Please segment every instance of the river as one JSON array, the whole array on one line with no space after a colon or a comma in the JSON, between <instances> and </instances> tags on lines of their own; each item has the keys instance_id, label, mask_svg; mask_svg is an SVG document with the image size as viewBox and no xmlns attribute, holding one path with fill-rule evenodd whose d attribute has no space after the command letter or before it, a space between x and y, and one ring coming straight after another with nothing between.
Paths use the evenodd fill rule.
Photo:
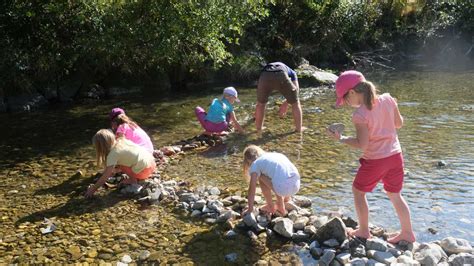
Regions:
<instances>
[{"instance_id":1,"label":"river","mask_svg":"<svg viewBox=\"0 0 474 266\"><path fill-rule=\"evenodd\" d=\"M85 262L118 261L125 253L135 257L143 250L148 250L162 262L193 262L197 264L222 264L225 253L238 252L240 263L249 263L291 250L286 243L274 243L261 250L254 248L244 237L237 243L222 239L220 230L182 215L165 204L142 210L132 199L114 194L90 200L84 199L81 194L93 175L101 170L95 166L91 138L98 129L108 127L107 115L111 108L119 105L152 136L156 148L199 134L201 130L193 112L195 105L207 106L213 98L220 95L222 86L177 99L162 99L151 97L124 97L99 103L88 103L25 114L3 114L0 147L0 196L2 225L0 231L0 263L25 262L36 263L81 261ZM473 72L409 72L367 74L367 78L375 83L381 92L388 92L398 100L405 123L399 134L405 160L406 174L403 193L411 209L414 229L420 243L452 236L474 241L474 97ZM313 212L320 213L337 211L355 218L351 189L352 180L357 170L359 151L342 146L326 136L324 127L335 122L344 122L348 134L354 133L349 108L332 109L335 99L333 91L326 92L313 88L302 88L301 94L306 130L302 136L293 133L291 114L285 120L277 116L277 103L282 100L276 93L269 101L265 123L266 129L262 136L256 136L251 118L255 107L255 88L238 88L241 101L235 108L237 117L247 130L247 134L230 136L226 143L204 151L192 152L171 164L164 174L170 178L189 181L194 185L213 185L243 192L247 189L241 173L242 150L249 144L261 145L265 150L283 152L296 164L303 178L300 193L313 199ZM368 196L371 223L395 231L400 227L393 208L380 185ZM53 234L42 235L39 230L43 217L53 218L59 227ZM446 166L438 166L441 160Z\"/></svg>"}]
</instances>

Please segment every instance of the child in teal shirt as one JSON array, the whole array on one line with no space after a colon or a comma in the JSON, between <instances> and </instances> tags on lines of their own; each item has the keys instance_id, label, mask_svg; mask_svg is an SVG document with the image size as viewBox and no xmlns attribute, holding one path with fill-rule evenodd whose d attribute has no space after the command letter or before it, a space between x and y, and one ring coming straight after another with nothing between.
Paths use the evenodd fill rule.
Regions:
<instances>
[{"instance_id":1,"label":"child in teal shirt","mask_svg":"<svg viewBox=\"0 0 474 266\"><path fill-rule=\"evenodd\" d=\"M223 96L221 99L215 98L212 102L207 113L205 111L202 107L198 106L195 109L195 113L198 119L202 126L205 130L204 134L209 135L215 134L220 135L224 135L228 133L230 123L233 123L234 127L239 133L243 133L244 131L237 120L235 114L233 106L234 102L241 102L238 98L238 93L234 87L226 87L223 92Z\"/></svg>"}]
</instances>

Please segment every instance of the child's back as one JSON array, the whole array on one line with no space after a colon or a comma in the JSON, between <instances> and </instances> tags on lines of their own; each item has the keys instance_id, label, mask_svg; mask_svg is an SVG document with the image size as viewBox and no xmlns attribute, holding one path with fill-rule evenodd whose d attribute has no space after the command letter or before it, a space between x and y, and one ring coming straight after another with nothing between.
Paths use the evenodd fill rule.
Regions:
<instances>
[{"instance_id":1,"label":"child's back","mask_svg":"<svg viewBox=\"0 0 474 266\"><path fill-rule=\"evenodd\" d=\"M369 140L367 148L363 152L362 158L367 159L376 159L385 158L401 152L401 147L397 136L397 132L394 120L396 107L396 101L387 93L380 95L374 100L374 104L371 111L364 105L362 105L354 111L352 118L353 124L367 124L369 136Z\"/></svg>"},{"instance_id":2,"label":"child's back","mask_svg":"<svg viewBox=\"0 0 474 266\"><path fill-rule=\"evenodd\" d=\"M125 138L118 138L116 144L112 148L109 153L107 157L107 166L118 165L129 167L136 173L140 172L154 163L154 158L152 154L142 147L139 146Z\"/></svg>"},{"instance_id":3,"label":"child's back","mask_svg":"<svg viewBox=\"0 0 474 266\"><path fill-rule=\"evenodd\" d=\"M154 150L153 145L150 138L144 130L137 125L136 127L133 127L126 123L122 123L124 124L119 125L117 129L116 134L123 134L124 137L129 140L141 147L145 148L148 152L153 153Z\"/></svg>"}]
</instances>

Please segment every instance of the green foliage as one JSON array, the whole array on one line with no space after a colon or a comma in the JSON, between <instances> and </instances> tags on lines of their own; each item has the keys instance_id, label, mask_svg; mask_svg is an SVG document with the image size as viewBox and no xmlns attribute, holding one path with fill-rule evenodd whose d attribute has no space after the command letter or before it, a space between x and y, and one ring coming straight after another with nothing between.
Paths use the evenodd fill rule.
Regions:
<instances>
[{"instance_id":1,"label":"green foliage","mask_svg":"<svg viewBox=\"0 0 474 266\"><path fill-rule=\"evenodd\" d=\"M399 0L355 1L344 0L260 1L216 1L92 0L52 1L4 0L0 4L0 75L0 88L8 95L34 90L43 86L59 87L65 80L80 80L84 82L101 82L109 77L122 77L140 80L152 79L159 74L166 74L174 87L184 87L187 81L198 78L205 79L209 73L218 70L230 79L252 79L263 61L283 61L294 67L304 58L316 65L348 63L354 53L388 47L397 50L407 49L409 43L421 43L449 32L472 43L474 32L474 7L472 1L459 1L455 4L438 1L421 0L417 1Z\"/></svg>"},{"instance_id":2,"label":"green foliage","mask_svg":"<svg viewBox=\"0 0 474 266\"><path fill-rule=\"evenodd\" d=\"M221 1L154 1L148 0L126 1L90 1L86 0L68 1L35 1L20 0L2 2L2 11L0 15L1 53L0 71L3 77L0 87L4 87L8 94L14 93L14 89L31 90L34 85L57 83L73 74L98 79L117 72L133 76L139 76L158 71L171 72L178 67L189 71L207 65L218 68L233 56L227 50L228 45L238 43L244 27L247 23L265 16L265 10L254 1L238 2L231 4Z\"/></svg>"}]
</instances>

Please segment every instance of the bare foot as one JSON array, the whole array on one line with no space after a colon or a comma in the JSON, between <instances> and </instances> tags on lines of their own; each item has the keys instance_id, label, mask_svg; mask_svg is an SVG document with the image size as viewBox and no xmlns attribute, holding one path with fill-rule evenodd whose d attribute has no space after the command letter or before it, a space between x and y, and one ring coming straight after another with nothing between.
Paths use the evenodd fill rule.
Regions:
<instances>
[{"instance_id":1,"label":"bare foot","mask_svg":"<svg viewBox=\"0 0 474 266\"><path fill-rule=\"evenodd\" d=\"M274 213L275 211L275 210L274 206L265 205L259 208L259 209L264 212L269 213Z\"/></svg>"},{"instance_id":2,"label":"bare foot","mask_svg":"<svg viewBox=\"0 0 474 266\"><path fill-rule=\"evenodd\" d=\"M372 234L371 236L370 231L365 232L359 229L346 228L347 231L346 231L350 236L357 237L365 239L368 239L372 237Z\"/></svg>"},{"instance_id":3,"label":"bare foot","mask_svg":"<svg viewBox=\"0 0 474 266\"><path fill-rule=\"evenodd\" d=\"M401 232L397 234L396 234L391 237L390 236L387 240L387 242L394 244L398 244L397 243L403 240L408 242L411 243L415 242L416 240L416 238L413 232Z\"/></svg>"}]
</instances>

